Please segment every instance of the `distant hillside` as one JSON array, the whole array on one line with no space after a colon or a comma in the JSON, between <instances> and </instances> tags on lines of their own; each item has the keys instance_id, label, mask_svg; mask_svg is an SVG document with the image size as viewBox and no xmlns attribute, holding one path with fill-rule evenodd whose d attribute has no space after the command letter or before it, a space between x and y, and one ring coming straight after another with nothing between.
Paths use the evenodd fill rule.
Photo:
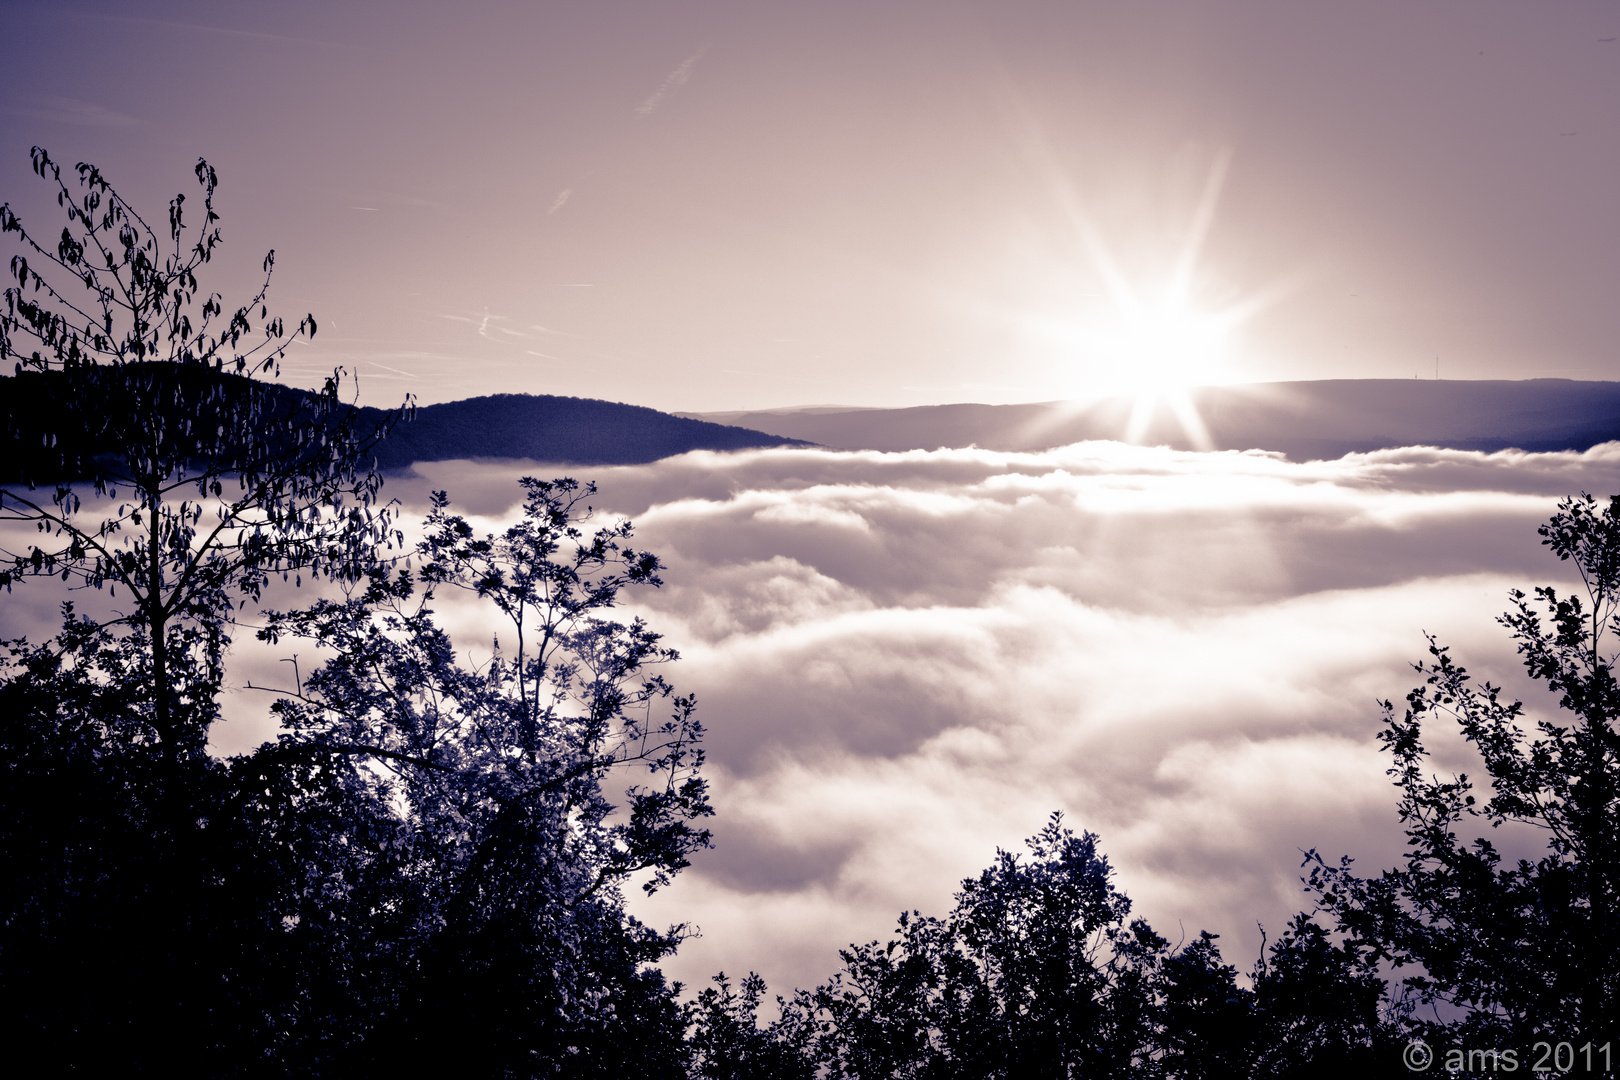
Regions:
<instances>
[{"instance_id":1,"label":"distant hillside","mask_svg":"<svg viewBox=\"0 0 1620 1080\"><path fill-rule=\"evenodd\" d=\"M402 423L377 447L383 469L402 469L414 462L463 458L525 458L560 464L595 465L641 464L697 449L722 451L793 445L895 451L976 445L991 449L1033 451L1090 439L1121 439L1130 421L1133 400L1115 397L1086 404L1055 402L998 406L965 404L896 409L811 408L762 412L672 415L643 407L582 398L501 394L421 407L412 422ZM1198 388L1189 393L1216 449L1266 449L1303 460L1402 445L1427 445L1476 450L1579 450L1620 437L1620 382L1522 381L1334 380ZM95 455L112 451L98 417L70 415L54 402L51 377L26 372L22 377L0 377L0 408L11 443L0 461L0 479L85 476ZM1191 449L1194 445L1169 409L1160 403L1140 441ZM266 385L278 408L293 408L305 391ZM108 411L128 406L119 387L108 383ZM361 423L381 422L383 410L362 409Z\"/></svg>"},{"instance_id":2,"label":"distant hillside","mask_svg":"<svg viewBox=\"0 0 1620 1080\"><path fill-rule=\"evenodd\" d=\"M529 458L557 464L604 465L644 463L698 449L721 451L800 444L799 440L701 420L677 417L648 408L589 399L505 394L421 407L411 421L399 423L377 448L377 461L383 469L404 469L414 462L463 458ZM62 375L31 372L0 378L0 415L8 444L0 460L0 480L14 482L25 477L41 483L93 474L96 457L117 452L116 437L104 420L138 406L110 369L102 369L101 410L75 412L59 401L55 389ZM152 365L165 378L216 379L245 393L248 381L238 376ZM305 391L259 382L273 408L292 412L307 395ZM360 418L362 428L382 422L384 410L363 407ZM212 423L205 417L195 417L203 428Z\"/></svg>"},{"instance_id":3,"label":"distant hillside","mask_svg":"<svg viewBox=\"0 0 1620 1080\"><path fill-rule=\"evenodd\" d=\"M469 458L525 458L566 464L611 465L646 463L693 450L729 450L803 444L800 440L718 423L675 416L649 408L582 398L502 394L419 407L413 421L399 424L379 448L379 463L384 469L408 467L412 462ZM383 412L368 408L365 412L380 420Z\"/></svg>"},{"instance_id":4,"label":"distant hillside","mask_svg":"<svg viewBox=\"0 0 1620 1080\"><path fill-rule=\"evenodd\" d=\"M1282 452L1294 460L1336 458L1345 454L1402 445L1424 445L1490 451L1514 447L1534 451L1577 450L1620 438L1620 383L1538 379L1522 381L1382 380L1324 380L1197 388L1189 393L1216 449L1262 449ZM894 409L816 409L682 415L722 421L842 449L907 450L976 445L987 449L1033 451L1090 439L1123 439L1135 404L1130 398L1109 398L1086 404L1059 402L997 406L966 404ZM1170 410L1160 402L1140 442L1192 449L1193 444Z\"/></svg>"}]
</instances>

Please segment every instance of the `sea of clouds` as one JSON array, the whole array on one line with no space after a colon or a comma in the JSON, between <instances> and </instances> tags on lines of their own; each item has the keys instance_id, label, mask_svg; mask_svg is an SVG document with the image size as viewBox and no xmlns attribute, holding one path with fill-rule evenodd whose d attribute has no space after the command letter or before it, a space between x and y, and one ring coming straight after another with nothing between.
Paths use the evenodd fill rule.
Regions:
<instances>
[{"instance_id":1,"label":"sea of clouds","mask_svg":"<svg viewBox=\"0 0 1620 1080\"><path fill-rule=\"evenodd\" d=\"M684 655L670 676L699 697L713 785L715 842L672 887L634 907L646 919L701 927L667 971L689 983L757 969L781 992L825 980L841 945L887 935L901 909L943 914L958 883L1034 832L1055 809L1075 828L1096 831L1137 911L1173 940L1205 928L1222 934L1229 960L1246 970L1259 950L1261 922L1273 932L1308 902L1299 885L1301 848L1354 856L1368 870L1395 863L1404 843L1377 741L1381 699L1402 699L1433 632L1468 664L1542 707L1552 703L1519 676L1512 643L1495 621L1511 588L1572 579L1534 533L1565 494L1620 492L1620 444L1564 455L1403 449L1302 464L1256 453L1192 453L1088 442L1033 455L962 450L894 454L792 450L688 455L641 467L568 471L599 483L598 511L634 518L639 542L666 559L665 587L632 605ZM460 510L496 521L515 507L516 479L535 466L439 463L396 489L416 504L428 488L448 488ZM1438 738L1442 767L1469 768L1464 748Z\"/></svg>"},{"instance_id":2,"label":"sea of clouds","mask_svg":"<svg viewBox=\"0 0 1620 1080\"><path fill-rule=\"evenodd\" d=\"M769 451L689 454L642 467L562 468L526 463L425 463L384 489L419 516L432 489L448 489L453 508L492 530L518 510L519 476L568 474L598 483L597 515L633 517L637 543L664 558L664 588L632 595L625 615L643 615L684 658L665 673L681 692L695 692L706 731L715 841L669 889L631 903L643 919L700 927L665 971L689 984L757 969L779 993L824 981L838 966L838 947L887 935L901 909L944 915L957 884L1036 831L1056 809L1072 827L1096 832L1136 910L1173 941L1211 929L1240 970L1253 963L1261 938L1309 903L1299 884L1302 848L1354 856L1366 871L1395 863L1404 843L1377 741L1381 699L1402 699L1433 633L1470 667L1542 709L1555 704L1519 674L1512 642L1495 622L1511 588L1572 583L1571 571L1540 547L1536 529L1565 494L1620 492L1620 443L1574 454L1479 453L1409 448L1300 464L1262 453L1197 453L1089 442L1041 453ZM238 688L214 745L226 753L265 738L267 695ZM285 674L278 655L244 642L232 673L237 687ZM495 627L465 605L446 615L471 650ZM47 613L21 589L7 601L9 626ZM1466 747L1437 737L1439 768L1470 768Z\"/></svg>"}]
</instances>

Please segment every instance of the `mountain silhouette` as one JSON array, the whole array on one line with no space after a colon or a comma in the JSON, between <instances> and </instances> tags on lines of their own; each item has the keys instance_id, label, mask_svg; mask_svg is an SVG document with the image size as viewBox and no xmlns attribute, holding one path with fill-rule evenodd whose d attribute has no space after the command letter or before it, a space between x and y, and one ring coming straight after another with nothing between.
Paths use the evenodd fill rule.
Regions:
<instances>
[{"instance_id":1,"label":"mountain silhouette","mask_svg":"<svg viewBox=\"0 0 1620 1080\"><path fill-rule=\"evenodd\" d=\"M1210 439L1201 447L1164 400L1154 404L1136 441L1182 449L1265 450L1281 452L1293 460L1327 459L1394 446L1419 445L1486 451L1516 448L1531 451L1582 450L1620 437L1620 383L1558 379L1457 381L1372 379L1282 382L1194 388L1187 393ZM838 448L895 451L971 446L1004 451L1036 451L1086 440L1125 438L1137 401L1115 396L1086 403L1056 402L1008 405L959 404L898 409L842 409L826 407L750 412L677 414L722 422Z\"/></svg>"},{"instance_id":2,"label":"mountain silhouette","mask_svg":"<svg viewBox=\"0 0 1620 1080\"><path fill-rule=\"evenodd\" d=\"M896 451L974 446L1003 451L1036 451L1086 440L1122 439L1131 427L1136 400L1125 398L1005 405L961 404L894 409L811 408L745 412L675 414L602 400L543 395L497 394L420 407L375 447L377 464L386 471L408 468L413 462L470 458L514 458L572 465L638 465L689 451L818 445L838 449ZM1207 442L1194 437L1163 400L1137 418L1138 442L1184 449L1270 450L1295 460L1326 459L1395 446L1422 445L1490 452L1510 448L1532 451L1582 450L1620 437L1620 383L1555 379L1518 381L1384 380L1320 380L1195 388L1187 394L1207 434ZM0 479L61 480L88 474L97 455L115 451L101 444L104 425L61 406L55 389L61 373L28 373L0 379L0 415L4 415L10 444L0 464ZM294 408L306 391L261 383L283 408ZM112 369L106 369L108 408L123 407ZM360 408L361 429L384 421L383 409ZM247 382L234 375L187 372L182 377Z\"/></svg>"},{"instance_id":3,"label":"mountain silhouette","mask_svg":"<svg viewBox=\"0 0 1620 1080\"><path fill-rule=\"evenodd\" d=\"M412 418L397 423L374 450L378 466L385 470L404 469L414 462L468 458L524 458L569 466L642 464L694 450L723 451L804 444L798 440L706 421L679 417L645 407L570 397L500 394L420 407ZM0 412L9 444L0 462L0 481L45 483L93 475L98 456L118 454L116 427L106 419L137 405L117 368L96 368L89 397L98 407L86 407L84 397L64 393L62 372L26 372L0 379ZM207 369L142 364L143 375L194 383L201 380L223 382L227 394L248 392L248 379ZM310 392L261 382L254 384L276 414L293 415ZM375 430L388 416L384 410L363 406L357 416L359 431ZM176 432L213 422L199 415L176 425Z\"/></svg>"},{"instance_id":4,"label":"mountain silhouette","mask_svg":"<svg viewBox=\"0 0 1620 1080\"><path fill-rule=\"evenodd\" d=\"M398 424L377 449L378 464L385 469L408 467L412 462L469 458L523 458L562 464L605 465L640 464L695 450L723 451L804 444L801 440L698 419L685 418L649 408L599 400L543 395L499 394L419 407L413 420ZM364 410L381 421L382 410Z\"/></svg>"}]
</instances>

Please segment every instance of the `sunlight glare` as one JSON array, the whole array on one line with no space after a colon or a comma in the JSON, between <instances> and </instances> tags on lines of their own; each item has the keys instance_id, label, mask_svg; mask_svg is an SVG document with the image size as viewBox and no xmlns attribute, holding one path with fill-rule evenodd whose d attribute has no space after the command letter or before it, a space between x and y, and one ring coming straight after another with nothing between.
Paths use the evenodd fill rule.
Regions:
<instances>
[{"instance_id":1,"label":"sunlight glare","mask_svg":"<svg viewBox=\"0 0 1620 1080\"><path fill-rule=\"evenodd\" d=\"M1229 152L1216 157L1204 180L1187 227L1158 280L1143 274L1137 260L1132 273L1066 183L1060 184L1062 200L1084 248L1090 270L1104 287L1105 306L1060 325L1056 319L1046 324L1046 332L1068 344L1073 395L1076 399L1125 398L1131 401L1130 417L1120 436L1129 442L1142 441L1160 410L1168 410L1194 448L1209 449L1214 445L1189 391L1196 387L1230 381L1225 358L1236 329L1266 302L1258 297L1212 304L1199 286L1200 263L1230 162Z\"/></svg>"}]
</instances>

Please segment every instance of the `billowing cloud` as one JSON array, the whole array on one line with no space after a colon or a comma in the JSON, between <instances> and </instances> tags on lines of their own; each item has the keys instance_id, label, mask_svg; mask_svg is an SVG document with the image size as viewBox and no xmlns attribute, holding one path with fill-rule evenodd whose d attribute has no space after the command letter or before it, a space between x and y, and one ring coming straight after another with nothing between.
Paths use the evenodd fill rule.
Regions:
<instances>
[{"instance_id":1,"label":"billowing cloud","mask_svg":"<svg viewBox=\"0 0 1620 1080\"><path fill-rule=\"evenodd\" d=\"M1374 740L1381 699L1402 697L1431 632L1454 644L1464 661L1529 696L1504 633L1493 622L1511 588L1568 578L1534 532L1563 494L1620 491L1620 445L1567 454L1478 453L1410 448L1297 465L1267 454L1200 454L1083 443L1037 455L961 450L896 454L776 450L731 455L693 454L642 467L569 471L599 482L598 511L634 517L639 542L666 558L665 588L637 599L635 608L684 652L674 681L698 694L715 786L716 842L674 886L638 907L647 918L702 927L669 970L689 983L757 968L781 991L825 979L842 944L886 934L900 909L947 910L954 886L1062 809L1073 826L1097 831L1137 909L1172 939L1207 928L1222 934L1231 960L1246 968L1259 948L1258 920L1274 931L1305 902L1298 881L1301 848L1355 855L1370 867L1393 862L1402 847L1393 794ZM447 486L462 510L496 520L514 504L515 477L545 466L428 464L399 493ZM1443 762L1467 763L1462 750L1441 739Z\"/></svg>"},{"instance_id":2,"label":"billowing cloud","mask_svg":"<svg viewBox=\"0 0 1620 1080\"><path fill-rule=\"evenodd\" d=\"M1356 856L1368 868L1392 863L1402 847L1393 794L1374 740L1381 699L1403 696L1430 632L1538 709L1551 703L1518 675L1511 642L1494 622L1510 588L1569 579L1534 534L1563 494L1620 491L1620 445L1569 454L1478 453L1411 448L1301 464L1262 454L1200 454L1086 443L1035 455L961 450L896 454L788 450L686 455L643 467L580 469L525 463L431 463L386 487L415 515L433 488L449 489L455 509L492 528L516 507L519 475L568 473L598 482L597 513L635 518L637 542L666 559L665 587L636 596L633 608L684 653L671 681L698 696L714 786L716 844L669 888L635 907L647 919L702 927L667 970L690 984L757 968L781 992L827 978L841 945L886 934L902 908L944 913L956 884L1063 810L1071 825L1096 831L1136 909L1173 940L1205 928L1222 934L1229 960L1247 968L1259 946L1258 920L1274 932L1306 901L1297 885L1302 847ZM261 695L237 694L216 745L227 750L264 736ZM492 626L475 606L443 604L446 619L466 649L485 650ZM279 654L245 643L236 651L236 683L287 674ZM1466 749L1440 739L1441 766L1467 766Z\"/></svg>"}]
</instances>

